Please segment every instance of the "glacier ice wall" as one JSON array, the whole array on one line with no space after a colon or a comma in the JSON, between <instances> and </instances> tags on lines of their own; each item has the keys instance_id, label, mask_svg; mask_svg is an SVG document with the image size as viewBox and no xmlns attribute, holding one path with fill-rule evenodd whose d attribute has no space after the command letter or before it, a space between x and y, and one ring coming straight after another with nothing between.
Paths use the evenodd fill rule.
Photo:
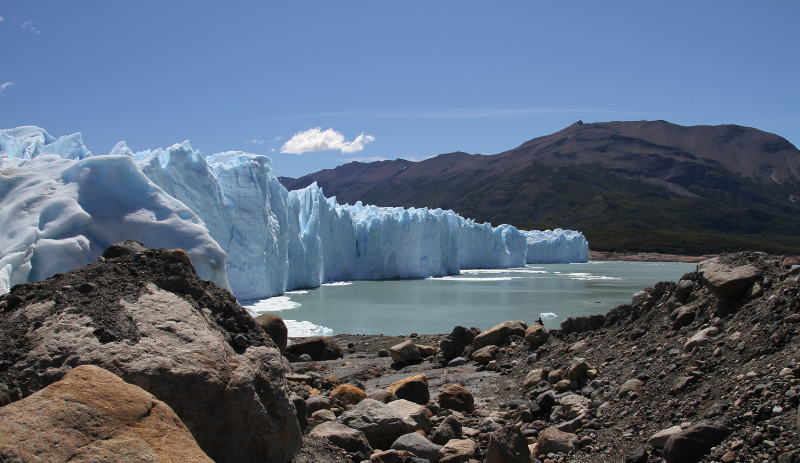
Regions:
<instances>
[{"instance_id":1,"label":"glacier ice wall","mask_svg":"<svg viewBox=\"0 0 800 463\"><path fill-rule=\"evenodd\" d=\"M508 225L478 224L451 211L336 204L335 198L327 198L316 184L290 193L280 184L266 156L230 151L205 157L186 142L168 147L134 153L121 141L105 156L94 155L84 147L79 133L56 139L36 126L0 131L0 201L4 215L0 215L0 290L7 291L10 285L39 279L89 263L110 243L135 238L152 247L186 248L201 276L231 289L241 301L274 296L293 289L315 287L330 280L418 278L456 274L463 268L497 268L522 267L527 262L583 262L575 232L556 230L537 237ZM67 225L48 228L54 198L67 203L55 215ZM38 190L17 186L31 183L44 185ZM46 188L55 188L59 193L47 199ZM66 171L88 174L64 176ZM42 201L42 208L29 206Z\"/></svg>"},{"instance_id":2,"label":"glacier ice wall","mask_svg":"<svg viewBox=\"0 0 800 463\"><path fill-rule=\"evenodd\" d=\"M92 157L82 144L79 135L54 139L41 129L26 127L16 132L0 131L0 294L5 293L15 284L41 280L53 274L68 271L95 261L108 245L133 238L150 247L184 248L191 257L200 276L213 281L223 287L228 287L225 269L225 253L209 235L203 223L190 209L155 185L145 177L129 156Z\"/></svg>"},{"instance_id":3,"label":"glacier ice wall","mask_svg":"<svg viewBox=\"0 0 800 463\"><path fill-rule=\"evenodd\" d=\"M526 231L520 232L525 236L527 243L527 254L526 259L527 263L583 263L588 262L589 258L588 242L582 233L570 230L557 229L553 230L537 231Z\"/></svg>"}]
</instances>

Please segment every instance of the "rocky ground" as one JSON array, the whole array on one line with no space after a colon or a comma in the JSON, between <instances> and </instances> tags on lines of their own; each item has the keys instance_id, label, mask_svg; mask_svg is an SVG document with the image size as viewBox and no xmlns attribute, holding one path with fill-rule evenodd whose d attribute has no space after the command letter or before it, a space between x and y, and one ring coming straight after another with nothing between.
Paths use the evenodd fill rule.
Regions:
<instances>
[{"instance_id":1,"label":"rocky ground","mask_svg":"<svg viewBox=\"0 0 800 463\"><path fill-rule=\"evenodd\" d=\"M393 382L421 373L427 378L430 401L425 404L433 427L429 437L448 415L456 416L464 431L462 436L475 442L475 461L523 461L488 459L493 434L512 426L523 434L539 462L680 461L727 462L800 462L797 426L800 377L798 324L800 320L800 270L762 253L741 253L721 256L698 266L698 271L684 275L679 282L661 282L633 296L632 304L619 306L605 315L564 320L561 330L551 330L544 341L517 326L503 336L494 352L470 352L470 345L462 355L472 359L451 361L453 344L469 330L455 330L453 334L401 337L341 335L332 338L345 355L340 360L293 362L295 392L329 396L335 380L363 388L367 396L379 398ZM473 395L476 407L472 412L447 410L437 399L444 388L456 382L462 385ZM405 342L437 348L434 355L401 363L387 355L393 346ZM542 451L552 427L574 435L568 452ZM308 440L295 462L313 461L316 451L332 445ZM334 401L333 411L340 416L350 407ZM344 451L339 458L357 460L361 457ZM376 454L375 461L403 461ZM310 418L307 433L320 422Z\"/></svg>"},{"instance_id":2,"label":"rocky ground","mask_svg":"<svg viewBox=\"0 0 800 463\"><path fill-rule=\"evenodd\" d=\"M706 261L676 282L661 282L632 296L632 303L616 307L607 314L567 319L554 331L516 320L481 329L456 326L450 334L397 336L341 335L331 338L295 339L286 349L286 327L277 316L250 317L230 293L198 278L186 254L179 250L150 250L135 242L110 247L98 263L39 282L15 286L0 302L0 461L66 460L116 455L116 461L187 461L187 454L204 453L217 462L272 461L302 463L335 462L539 462L800 462L797 428L800 397L800 296L800 271L779 258L756 253L727 254Z\"/></svg>"}]
</instances>

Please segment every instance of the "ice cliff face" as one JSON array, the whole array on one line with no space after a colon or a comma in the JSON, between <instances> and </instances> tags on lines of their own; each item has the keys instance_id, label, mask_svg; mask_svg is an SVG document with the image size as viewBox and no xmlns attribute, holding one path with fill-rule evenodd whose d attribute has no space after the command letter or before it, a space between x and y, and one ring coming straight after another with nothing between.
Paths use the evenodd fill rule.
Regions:
<instances>
[{"instance_id":1,"label":"ice cliff face","mask_svg":"<svg viewBox=\"0 0 800 463\"><path fill-rule=\"evenodd\" d=\"M588 262L589 258L588 242L582 233L570 230L555 229L543 231L522 231L527 241L527 263L565 263Z\"/></svg>"},{"instance_id":2,"label":"ice cliff face","mask_svg":"<svg viewBox=\"0 0 800 463\"><path fill-rule=\"evenodd\" d=\"M526 262L575 262L588 260L588 246L580 233L558 230L541 235L524 234L509 225L478 224L449 211L336 204L335 198L327 198L316 184L290 193L278 182L268 157L240 152L226 152L204 157L186 142L166 148L133 153L122 141L107 156L95 156L82 145L80 134L55 139L36 126L0 131L0 272L0 291L5 292L13 284L37 280L84 265L97 257L108 244L134 238L151 247L182 248L189 253L201 277L231 289L240 300L264 298L298 288L315 287L329 280L415 278L456 274L463 268L503 268L524 266ZM536 256L546 260L531 260L531 249ZM587 252L576 251L582 244Z\"/></svg>"},{"instance_id":3,"label":"ice cliff face","mask_svg":"<svg viewBox=\"0 0 800 463\"><path fill-rule=\"evenodd\" d=\"M109 156L93 157L80 142L80 135L54 139L41 129L25 127L11 131L0 131L0 293L5 293L13 285L42 279L83 266L97 259L108 245L134 237L149 247L182 248L190 255L200 276L228 288L225 269L225 253L209 235L203 222L187 207L147 179L137 167L132 158L125 156Z\"/></svg>"}]
</instances>

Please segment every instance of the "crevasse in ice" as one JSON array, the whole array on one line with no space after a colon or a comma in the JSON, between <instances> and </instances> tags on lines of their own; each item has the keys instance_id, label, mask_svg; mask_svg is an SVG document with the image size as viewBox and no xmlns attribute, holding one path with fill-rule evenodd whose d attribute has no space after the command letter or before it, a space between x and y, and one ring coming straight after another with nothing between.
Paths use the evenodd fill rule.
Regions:
<instances>
[{"instance_id":1,"label":"crevasse in ice","mask_svg":"<svg viewBox=\"0 0 800 463\"><path fill-rule=\"evenodd\" d=\"M524 266L526 262L587 262L589 245L580 233L570 231L522 232L509 225L494 227L463 218L451 211L336 204L335 197L327 198L316 184L289 193L278 181L267 156L231 151L205 157L186 142L168 147L134 153L121 141L106 156L95 156L83 145L80 133L56 139L37 127L22 127L0 131L0 291L7 292L11 285L37 280L87 264L97 258L108 244L134 238L151 247L182 248L190 255L201 277L230 288L241 301L269 297L297 288L314 287L331 280L414 278L455 274L466 268L503 268Z\"/></svg>"}]
</instances>

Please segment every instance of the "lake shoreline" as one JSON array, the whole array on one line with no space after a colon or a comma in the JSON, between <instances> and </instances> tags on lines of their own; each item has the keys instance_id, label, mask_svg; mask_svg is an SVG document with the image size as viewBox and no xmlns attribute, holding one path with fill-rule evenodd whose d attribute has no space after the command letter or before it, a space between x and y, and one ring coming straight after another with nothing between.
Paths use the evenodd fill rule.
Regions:
<instances>
[{"instance_id":1,"label":"lake shoreline","mask_svg":"<svg viewBox=\"0 0 800 463\"><path fill-rule=\"evenodd\" d=\"M717 256L716 254L712 254L697 256L648 252L632 253L634 252L611 252L597 251L589 250L590 261L619 261L642 262L667 262L690 263L697 263Z\"/></svg>"}]
</instances>

